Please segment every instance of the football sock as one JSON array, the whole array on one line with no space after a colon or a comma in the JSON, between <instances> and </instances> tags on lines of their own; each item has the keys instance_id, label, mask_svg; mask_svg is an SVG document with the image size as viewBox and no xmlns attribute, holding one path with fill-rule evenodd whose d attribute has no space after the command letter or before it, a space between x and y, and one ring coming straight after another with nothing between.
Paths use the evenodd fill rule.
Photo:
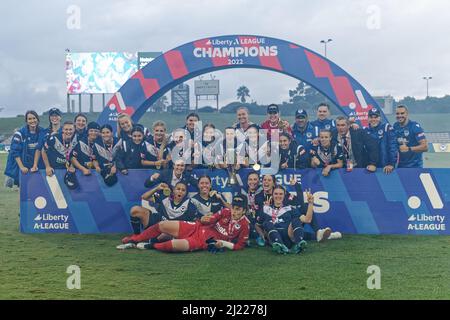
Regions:
<instances>
[{"instance_id":1,"label":"football sock","mask_svg":"<svg viewBox=\"0 0 450 320\"><path fill-rule=\"evenodd\" d=\"M268 235L271 242L272 243L276 242L279 243L283 244L283 242L279 233L276 229L273 229L269 231Z\"/></svg>"},{"instance_id":2,"label":"football sock","mask_svg":"<svg viewBox=\"0 0 450 320\"><path fill-rule=\"evenodd\" d=\"M160 251L170 252L174 251L173 250L172 240L168 241L167 241L160 243L155 243L153 246L153 248Z\"/></svg>"},{"instance_id":3,"label":"football sock","mask_svg":"<svg viewBox=\"0 0 450 320\"><path fill-rule=\"evenodd\" d=\"M131 217L131 224L133 231L134 234L139 234L141 231L141 223L139 218L137 217Z\"/></svg>"},{"instance_id":4,"label":"football sock","mask_svg":"<svg viewBox=\"0 0 450 320\"><path fill-rule=\"evenodd\" d=\"M160 235L161 233L159 226L159 223L148 228L141 233L133 236L133 240L141 242L142 241L146 241L150 239L154 238Z\"/></svg>"},{"instance_id":5,"label":"football sock","mask_svg":"<svg viewBox=\"0 0 450 320\"><path fill-rule=\"evenodd\" d=\"M299 219L295 219L292 223L293 233L294 237L294 241L295 243L299 243L303 238L304 234L304 230L300 220Z\"/></svg>"}]
</instances>

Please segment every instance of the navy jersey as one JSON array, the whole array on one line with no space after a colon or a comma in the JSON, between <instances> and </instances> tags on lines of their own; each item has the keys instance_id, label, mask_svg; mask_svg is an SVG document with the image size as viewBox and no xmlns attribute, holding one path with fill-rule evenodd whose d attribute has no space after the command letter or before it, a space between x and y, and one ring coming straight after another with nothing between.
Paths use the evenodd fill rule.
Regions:
<instances>
[{"instance_id":1,"label":"navy jersey","mask_svg":"<svg viewBox=\"0 0 450 320\"><path fill-rule=\"evenodd\" d=\"M50 135L48 139L44 144L44 149L46 152L50 166L55 169L66 169L66 165L68 165L69 158L73 148L74 148L77 143L77 140L75 135L68 141L63 140L62 134L57 134L53 135Z\"/></svg>"},{"instance_id":2,"label":"navy jersey","mask_svg":"<svg viewBox=\"0 0 450 320\"><path fill-rule=\"evenodd\" d=\"M193 204L192 200L187 197L184 198L179 204L175 204L173 200L169 197L166 197L157 192L155 195L156 209L158 213L162 215L162 220L172 220L189 221L193 221L199 218L197 207Z\"/></svg>"},{"instance_id":3,"label":"navy jersey","mask_svg":"<svg viewBox=\"0 0 450 320\"><path fill-rule=\"evenodd\" d=\"M53 132L52 132L50 127L42 129L44 130L44 142L46 142L49 138L50 136L55 135L62 134L62 127L60 127L57 131ZM78 139L77 140L78 142Z\"/></svg>"},{"instance_id":4,"label":"navy jersey","mask_svg":"<svg viewBox=\"0 0 450 320\"><path fill-rule=\"evenodd\" d=\"M255 195L254 203L254 207L256 211L256 223L261 225L263 221L261 220L262 216L260 215L258 215L258 211L262 210L265 204L265 202L270 201L272 198L272 193L270 193L266 194L263 189L260 192Z\"/></svg>"},{"instance_id":5,"label":"navy jersey","mask_svg":"<svg viewBox=\"0 0 450 320\"><path fill-rule=\"evenodd\" d=\"M169 150L168 147L156 142L153 136L150 136L143 144L143 151L141 155L142 160L155 161L162 160L167 158L169 154ZM158 169L154 166L146 166L146 168L154 169ZM161 151L162 153L162 159L159 159L160 155ZM164 148L163 152L160 148Z\"/></svg>"},{"instance_id":6,"label":"navy jersey","mask_svg":"<svg viewBox=\"0 0 450 320\"><path fill-rule=\"evenodd\" d=\"M323 120L317 119L313 121L312 120L311 124L313 127L317 127L318 131L319 134L320 132L320 130L329 130L332 132L333 132L337 131L335 121L330 119L325 119Z\"/></svg>"},{"instance_id":7,"label":"navy jersey","mask_svg":"<svg viewBox=\"0 0 450 320\"><path fill-rule=\"evenodd\" d=\"M97 161L101 169L105 169L106 166L112 163L117 153L120 148L121 144L118 138L114 137L113 138L112 144L107 144L101 139L96 141L93 146L93 151L95 160Z\"/></svg>"},{"instance_id":8,"label":"navy jersey","mask_svg":"<svg viewBox=\"0 0 450 320\"><path fill-rule=\"evenodd\" d=\"M319 134L319 128L315 126L312 125L311 122L307 122L307 123L303 131L299 128L299 126L295 123L293 127L293 133L295 140L296 141L298 145L303 145L307 152L311 149L313 140L317 138Z\"/></svg>"},{"instance_id":9,"label":"navy jersey","mask_svg":"<svg viewBox=\"0 0 450 320\"><path fill-rule=\"evenodd\" d=\"M260 219L257 219L263 222L261 224L270 223L277 229L287 229L292 220L294 216L297 216L296 209L291 206L283 206L279 208L273 207L275 206L264 205L257 214Z\"/></svg>"},{"instance_id":10,"label":"navy jersey","mask_svg":"<svg viewBox=\"0 0 450 320\"><path fill-rule=\"evenodd\" d=\"M309 155L304 146L298 145L292 141L288 149L279 148L280 156L280 170L282 164L287 162L289 168L293 168L300 169L309 167Z\"/></svg>"},{"instance_id":11,"label":"navy jersey","mask_svg":"<svg viewBox=\"0 0 450 320\"><path fill-rule=\"evenodd\" d=\"M192 203L196 206L198 212L201 216L209 214L213 214L219 212L224 207L222 201L215 196L209 198L205 200L205 199L201 197L199 193L198 193L193 197L191 199Z\"/></svg>"},{"instance_id":12,"label":"navy jersey","mask_svg":"<svg viewBox=\"0 0 450 320\"><path fill-rule=\"evenodd\" d=\"M406 144L409 148L410 147L418 146L420 141L426 139L424 132L422 128L417 122L409 120L406 126L402 127L397 121L394 125L394 129L398 145ZM399 152L399 161L398 168L419 168L423 167L423 161L422 152L418 153L410 151L406 152Z\"/></svg>"},{"instance_id":13,"label":"navy jersey","mask_svg":"<svg viewBox=\"0 0 450 320\"><path fill-rule=\"evenodd\" d=\"M93 148L95 141L91 142L86 138L82 138L84 139L78 141L78 142L74 147L71 153L70 158L75 158L80 164L86 168L90 169L94 167L92 162L95 158L93 150Z\"/></svg>"},{"instance_id":14,"label":"navy jersey","mask_svg":"<svg viewBox=\"0 0 450 320\"><path fill-rule=\"evenodd\" d=\"M390 165L395 167L398 161L398 146L395 134L395 132L390 124L386 123L381 123L375 127L368 127L364 129L367 132L374 138L377 140L378 144L379 156L379 160L377 164L377 168L382 168L388 165Z\"/></svg>"},{"instance_id":15,"label":"navy jersey","mask_svg":"<svg viewBox=\"0 0 450 320\"><path fill-rule=\"evenodd\" d=\"M323 168L330 164L336 164L338 160L344 161L345 158L343 152L341 145L337 143L332 143L329 148L325 148L320 145L311 147L310 154L311 158L315 156L319 159L320 163L319 168Z\"/></svg>"},{"instance_id":16,"label":"navy jersey","mask_svg":"<svg viewBox=\"0 0 450 320\"><path fill-rule=\"evenodd\" d=\"M80 141L84 139L87 139L88 133L88 132L87 128L85 128L81 130L76 129L75 131L75 135L76 135L78 141Z\"/></svg>"},{"instance_id":17,"label":"navy jersey","mask_svg":"<svg viewBox=\"0 0 450 320\"><path fill-rule=\"evenodd\" d=\"M132 140L122 140L120 147L117 151L116 156L114 159L117 167L120 171L128 169L138 169L142 167L141 163L141 159L144 146L144 143L139 144L135 144Z\"/></svg>"},{"instance_id":18,"label":"navy jersey","mask_svg":"<svg viewBox=\"0 0 450 320\"><path fill-rule=\"evenodd\" d=\"M198 168L207 168L216 164L223 163L224 155L223 148L222 144L218 141L207 142L203 141L200 148L198 144L195 149L195 157L198 162L203 164L198 166Z\"/></svg>"}]
</instances>

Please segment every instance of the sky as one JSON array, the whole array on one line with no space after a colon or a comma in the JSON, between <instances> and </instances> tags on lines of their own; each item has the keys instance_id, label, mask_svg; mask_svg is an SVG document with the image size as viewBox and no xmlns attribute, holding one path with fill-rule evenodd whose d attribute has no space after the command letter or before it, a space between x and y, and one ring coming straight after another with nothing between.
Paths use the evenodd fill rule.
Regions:
<instances>
[{"instance_id":1,"label":"sky","mask_svg":"<svg viewBox=\"0 0 450 320\"><path fill-rule=\"evenodd\" d=\"M443 96L450 93L450 42L447 33L450 28L450 2L446 0L385 0L381 1L323 0L312 1L296 0L180 0L126 0L118 1L57 0L40 1L0 1L0 110L0 117L11 116L33 109L40 113L52 106L59 106L66 111L65 48L73 52L118 51L167 51L184 43L207 37L231 34L253 34L278 38L296 43L323 54L324 48L319 40L332 38L327 48L327 57L348 72L374 96L391 95L398 99L407 96L424 98L426 94L425 76L432 76L429 92L431 96ZM245 84L250 90L251 99L263 104L288 100L288 90L295 88L298 81L287 76L267 71L240 69L231 69L213 74L221 81L221 106L236 99L236 88ZM74 23L73 6L79 11L79 19ZM83 98L83 112L88 110L88 97ZM99 97L95 102L98 111L101 101Z\"/></svg>"}]
</instances>

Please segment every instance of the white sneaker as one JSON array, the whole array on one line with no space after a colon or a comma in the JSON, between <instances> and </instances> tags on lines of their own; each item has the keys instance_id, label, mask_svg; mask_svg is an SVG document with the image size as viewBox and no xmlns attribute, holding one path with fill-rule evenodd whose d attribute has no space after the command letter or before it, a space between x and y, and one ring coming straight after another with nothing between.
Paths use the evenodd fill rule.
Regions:
<instances>
[{"instance_id":1,"label":"white sneaker","mask_svg":"<svg viewBox=\"0 0 450 320\"><path fill-rule=\"evenodd\" d=\"M151 246L149 242L141 242L137 244L136 247L138 249L143 250L147 250L151 248Z\"/></svg>"},{"instance_id":2,"label":"white sneaker","mask_svg":"<svg viewBox=\"0 0 450 320\"><path fill-rule=\"evenodd\" d=\"M317 242L322 242L328 239L332 233L332 232L331 228L327 227L328 228L320 229L318 230L316 236Z\"/></svg>"},{"instance_id":3,"label":"white sneaker","mask_svg":"<svg viewBox=\"0 0 450 320\"><path fill-rule=\"evenodd\" d=\"M330 240L334 240L341 239L342 237L342 236L341 232L332 232L329 237L328 239Z\"/></svg>"},{"instance_id":4,"label":"white sneaker","mask_svg":"<svg viewBox=\"0 0 450 320\"><path fill-rule=\"evenodd\" d=\"M121 244L117 246L116 245L116 249L120 250L124 250L129 249L136 248L136 244L132 243L127 243L125 244Z\"/></svg>"}]
</instances>

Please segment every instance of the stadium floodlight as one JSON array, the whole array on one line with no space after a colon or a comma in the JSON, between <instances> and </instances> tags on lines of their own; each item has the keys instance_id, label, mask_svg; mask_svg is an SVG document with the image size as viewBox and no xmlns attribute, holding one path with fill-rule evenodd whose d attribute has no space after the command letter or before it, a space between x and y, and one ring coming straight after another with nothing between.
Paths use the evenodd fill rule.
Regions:
<instances>
[{"instance_id":1,"label":"stadium floodlight","mask_svg":"<svg viewBox=\"0 0 450 320\"><path fill-rule=\"evenodd\" d=\"M433 79L432 78L431 76L426 76L422 78L425 80L426 80L426 96L428 99L429 95L429 80Z\"/></svg>"},{"instance_id":2,"label":"stadium floodlight","mask_svg":"<svg viewBox=\"0 0 450 320\"><path fill-rule=\"evenodd\" d=\"M324 56L327 57L327 43L332 42L330 41L334 41L331 39L327 39L329 40L322 40L319 42L324 44Z\"/></svg>"}]
</instances>

